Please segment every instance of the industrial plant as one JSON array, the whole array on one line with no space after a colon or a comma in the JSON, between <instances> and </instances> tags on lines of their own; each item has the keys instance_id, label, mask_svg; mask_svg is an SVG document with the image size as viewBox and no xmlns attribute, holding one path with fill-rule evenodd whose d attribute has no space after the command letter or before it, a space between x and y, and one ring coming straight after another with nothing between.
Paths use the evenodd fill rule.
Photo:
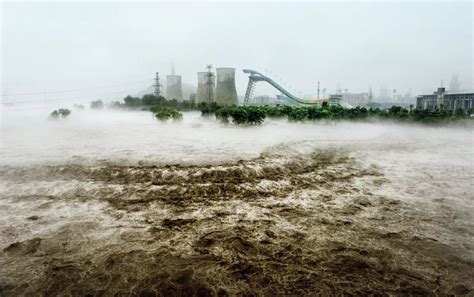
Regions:
<instances>
[{"instance_id":1,"label":"industrial plant","mask_svg":"<svg viewBox=\"0 0 474 297\"><path fill-rule=\"evenodd\" d=\"M420 109L435 110L442 110L453 111L457 109L461 109L467 112L470 109L474 108L474 92L447 92L444 87L439 87L433 94L421 95L417 96L416 101L416 107Z\"/></svg>"},{"instance_id":2,"label":"industrial plant","mask_svg":"<svg viewBox=\"0 0 474 297\"><path fill-rule=\"evenodd\" d=\"M199 72L197 74L197 93L195 94L195 99L196 103L208 103L215 102L220 105L238 105L239 103L235 82L235 68L226 67L216 68L216 75L212 70L212 65L207 65L207 71ZM166 92L165 97L169 100L175 99L179 102L184 100L182 89L182 76L173 74L166 76ZM155 82L155 86L160 84ZM160 91L155 91L156 95ZM194 97L192 93L189 97Z\"/></svg>"},{"instance_id":3,"label":"industrial plant","mask_svg":"<svg viewBox=\"0 0 474 297\"><path fill-rule=\"evenodd\" d=\"M448 92L443 86L432 94L420 95L415 98L409 91L403 95L397 94L397 90L393 88L393 96L389 96L391 92L387 87L381 87L379 96L375 99L370 86L368 92L352 93L346 89L342 89L338 83L335 93L326 95L326 88L323 89L323 98L319 98L320 86L318 81L317 97L297 97L270 77L254 70L248 69L243 69L244 73L248 75L248 83L242 102L246 105L273 105L277 104L306 106L327 104L332 105L339 105L346 108L352 108L358 106L384 109L396 105L408 107L415 105L417 109L438 110L451 110L462 109L467 112L474 107L474 92L458 91L452 86ZM222 67L216 68L214 73L212 65L207 65L206 71L197 72L197 87L188 85L185 94L183 94L182 76L174 73L173 67L170 75L166 75L166 89L165 96L169 101L174 99L180 102L187 100L197 103L216 103L222 106L239 104L239 98L237 93L235 79L236 69L231 67ZM254 96L255 85L260 82L267 83L280 93L274 98L267 96ZM156 73L154 88L154 95L161 96L161 85L158 73Z\"/></svg>"},{"instance_id":4,"label":"industrial plant","mask_svg":"<svg viewBox=\"0 0 474 297\"><path fill-rule=\"evenodd\" d=\"M196 93L191 93L188 99L184 98L182 90L182 79L180 75L175 75L173 70L171 75L167 75L166 80L166 93L165 97L169 100L175 99L179 101L188 100L194 100L197 104L202 103L210 103L214 102L220 105L238 105L239 101L235 81L236 68L224 67L216 68L215 74L212 70L212 65L207 65L207 71L197 72L197 89ZM298 105L321 105L325 102L331 104L339 104L349 108L351 106L344 102L342 96L337 94L331 95L326 98L304 99L295 96L279 84L269 77L262 74L254 70L244 69L243 72L249 75L249 80L243 103L247 105L250 104L275 104ZM269 100L265 100L266 103L257 98L253 98L253 93L256 83L262 81L269 84L282 94L277 96L277 102L272 102ZM155 80L155 94L162 94L159 90L160 85L158 76Z\"/></svg>"},{"instance_id":5,"label":"industrial plant","mask_svg":"<svg viewBox=\"0 0 474 297\"><path fill-rule=\"evenodd\" d=\"M166 93L166 98L170 99L175 99L180 102L183 101L182 90L182 79L180 75L170 74L172 75L167 75L166 80L166 86L167 84Z\"/></svg>"},{"instance_id":6,"label":"industrial plant","mask_svg":"<svg viewBox=\"0 0 474 297\"><path fill-rule=\"evenodd\" d=\"M217 77L217 81L215 95L215 102L219 105L238 105L239 103L235 83L235 68L225 67L227 68L216 68Z\"/></svg>"},{"instance_id":7,"label":"industrial plant","mask_svg":"<svg viewBox=\"0 0 474 297\"><path fill-rule=\"evenodd\" d=\"M215 75L212 71L212 66L208 64L208 71L204 72L197 72L198 81L196 103L209 103L214 102L215 87L216 79Z\"/></svg>"}]
</instances>

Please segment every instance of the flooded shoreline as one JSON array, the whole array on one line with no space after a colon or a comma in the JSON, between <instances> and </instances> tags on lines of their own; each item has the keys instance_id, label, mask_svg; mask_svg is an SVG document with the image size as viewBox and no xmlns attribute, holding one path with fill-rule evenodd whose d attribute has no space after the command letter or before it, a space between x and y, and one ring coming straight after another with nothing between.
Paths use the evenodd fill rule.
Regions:
<instances>
[{"instance_id":1,"label":"flooded shoreline","mask_svg":"<svg viewBox=\"0 0 474 297\"><path fill-rule=\"evenodd\" d=\"M10 147L2 153L12 162L0 165L0 296L41 294L170 296L191 295L368 295L471 295L474 289L470 281L474 278L474 227L472 193L472 132L468 129L437 129L379 124L303 125L276 122L254 129L227 128L195 118L176 125L161 125L144 117L136 125L128 127L122 122L136 120L137 113L129 117L93 118L94 127L72 122L44 130L55 129L60 137L77 137L94 130L101 135L122 126L121 136L116 136L113 149L94 138L86 140L87 146L65 155L76 142L73 138L66 140L48 138L50 160L43 163L46 150L36 152L29 145L15 151ZM8 135L4 145L20 144L21 139ZM81 158L70 157L82 151Z\"/></svg>"}]
</instances>

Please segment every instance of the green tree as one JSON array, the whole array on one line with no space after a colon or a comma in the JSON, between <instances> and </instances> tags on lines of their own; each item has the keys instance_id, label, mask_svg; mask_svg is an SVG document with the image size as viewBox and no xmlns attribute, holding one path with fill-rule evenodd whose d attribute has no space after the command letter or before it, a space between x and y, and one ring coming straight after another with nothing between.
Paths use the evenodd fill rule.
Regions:
<instances>
[{"instance_id":1,"label":"green tree","mask_svg":"<svg viewBox=\"0 0 474 297\"><path fill-rule=\"evenodd\" d=\"M68 109L60 108L62 109L54 110L54 111L50 113L50 117L53 118L60 118L58 117L64 118L68 117L71 113L72 112Z\"/></svg>"},{"instance_id":2,"label":"green tree","mask_svg":"<svg viewBox=\"0 0 474 297\"><path fill-rule=\"evenodd\" d=\"M288 114L288 119L291 121L303 121L308 119L308 109L305 107L294 107Z\"/></svg>"},{"instance_id":3,"label":"green tree","mask_svg":"<svg viewBox=\"0 0 474 297\"><path fill-rule=\"evenodd\" d=\"M308 108L308 114L307 116L309 120L315 120L320 119L322 118L321 109L315 106L313 107Z\"/></svg>"},{"instance_id":4,"label":"green tree","mask_svg":"<svg viewBox=\"0 0 474 297\"><path fill-rule=\"evenodd\" d=\"M164 97L160 96L156 96L152 94L147 94L143 96L141 100L141 104L146 106L150 106L165 105L163 104L167 101L166 100Z\"/></svg>"},{"instance_id":5,"label":"green tree","mask_svg":"<svg viewBox=\"0 0 474 297\"><path fill-rule=\"evenodd\" d=\"M104 105L102 101L99 99L100 100L93 101L91 102L90 107L93 109L102 109Z\"/></svg>"},{"instance_id":6,"label":"green tree","mask_svg":"<svg viewBox=\"0 0 474 297\"><path fill-rule=\"evenodd\" d=\"M131 108L137 108L141 106L141 99L137 97L133 97L129 95L124 98L125 106Z\"/></svg>"},{"instance_id":7,"label":"green tree","mask_svg":"<svg viewBox=\"0 0 474 297\"><path fill-rule=\"evenodd\" d=\"M465 116L466 114L463 109L459 108L457 108L454 113L455 117L457 117L461 118Z\"/></svg>"},{"instance_id":8,"label":"green tree","mask_svg":"<svg viewBox=\"0 0 474 297\"><path fill-rule=\"evenodd\" d=\"M156 118L161 121L165 121L169 119L172 119L176 121L182 119L182 113L174 109L167 107L154 107L154 113Z\"/></svg>"}]
</instances>

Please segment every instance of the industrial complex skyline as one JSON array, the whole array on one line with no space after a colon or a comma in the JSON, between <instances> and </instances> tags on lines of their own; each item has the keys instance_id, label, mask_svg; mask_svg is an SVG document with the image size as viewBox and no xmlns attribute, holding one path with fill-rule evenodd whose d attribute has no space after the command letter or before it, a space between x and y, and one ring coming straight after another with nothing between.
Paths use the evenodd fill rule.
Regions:
<instances>
[{"instance_id":1,"label":"industrial complex skyline","mask_svg":"<svg viewBox=\"0 0 474 297\"><path fill-rule=\"evenodd\" d=\"M395 88L401 95L410 90L413 95L426 93L439 86L442 80L447 87L453 74L457 74L462 88L473 87L472 8L471 2L441 3L296 3L165 3L92 3L2 3L2 96L14 101L30 97L14 95L43 92L42 99L67 98L115 98L139 92L151 84L155 72L159 71L165 83L166 75L170 75L170 61L174 62L177 74L181 75L182 83L197 86L197 72L204 71L207 64L235 68L236 89L240 98L244 95L248 79L241 69L250 68L264 72L298 95L316 94L317 81L330 93L339 86L352 92L367 92L370 86L376 94L383 86L391 92ZM255 94L275 95L275 91L270 87L259 85ZM54 91L75 90L78 92L63 93ZM456 22L449 21L455 16Z\"/></svg>"}]
</instances>

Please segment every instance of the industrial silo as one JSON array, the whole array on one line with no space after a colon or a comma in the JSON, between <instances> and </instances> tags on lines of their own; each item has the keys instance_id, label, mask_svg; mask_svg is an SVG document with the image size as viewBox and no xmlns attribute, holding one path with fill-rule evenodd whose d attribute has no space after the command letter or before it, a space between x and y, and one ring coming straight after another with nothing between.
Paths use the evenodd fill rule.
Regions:
<instances>
[{"instance_id":1,"label":"industrial silo","mask_svg":"<svg viewBox=\"0 0 474 297\"><path fill-rule=\"evenodd\" d=\"M217 78L215 97L215 100L218 105L238 105L238 100L235 83L235 68L216 68Z\"/></svg>"},{"instance_id":2,"label":"industrial silo","mask_svg":"<svg viewBox=\"0 0 474 297\"><path fill-rule=\"evenodd\" d=\"M196 103L199 103L204 102L209 103L214 101L215 85L215 74L211 72L199 72L197 73L198 79L198 85L197 92Z\"/></svg>"},{"instance_id":3,"label":"industrial silo","mask_svg":"<svg viewBox=\"0 0 474 297\"><path fill-rule=\"evenodd\" d=\"M168 75L166 78L167 83L166 94L166 98L169 100L175 99L179 101L183 101L182 92L181 76L179 75Z\"/></svg>"}]
</instances>

